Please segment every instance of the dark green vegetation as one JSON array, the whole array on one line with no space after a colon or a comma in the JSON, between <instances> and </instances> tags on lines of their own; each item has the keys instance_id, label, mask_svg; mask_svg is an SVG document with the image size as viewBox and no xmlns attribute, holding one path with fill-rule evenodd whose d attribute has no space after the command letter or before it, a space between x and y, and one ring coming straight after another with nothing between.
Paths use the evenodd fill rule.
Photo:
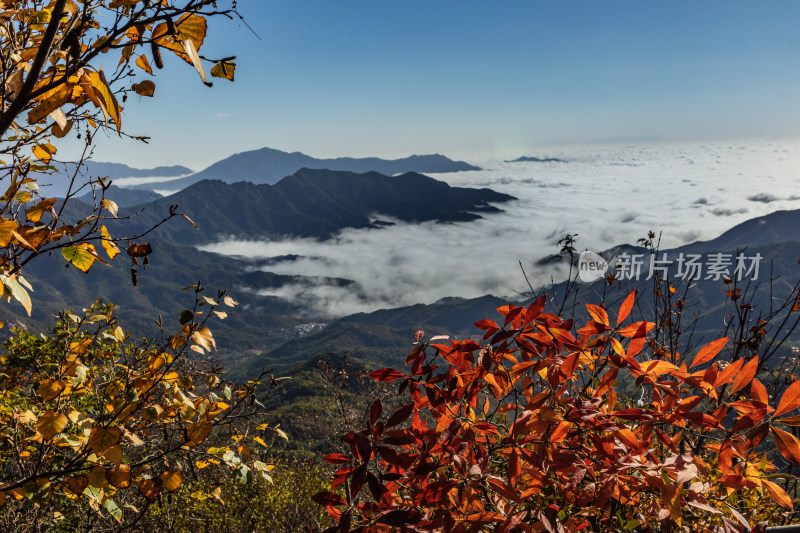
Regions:
<instances>
[{"instance_id":1,"label":"dark green vegetation","mask_svg":"<svg viewBox=\"0 0 800 533\"><path fill-rule=\"evenodd\" d=\"M168 188L174 190L182 188L206 179L220 180L230 183L248 181L258 184L273 184L303 168L336 170L363 173L373 171L388 175L412 172L429 173L454 172L481 169L461 161L454 161L440 154L417 155L395 160L387 160L374 157L362 158L349 158L319 159L297 152L289 153L265 147L261 149L238 153L215 163L205 169L190 176L173 181L143 185L142 188Z\"/></svg>"}]
</instances>

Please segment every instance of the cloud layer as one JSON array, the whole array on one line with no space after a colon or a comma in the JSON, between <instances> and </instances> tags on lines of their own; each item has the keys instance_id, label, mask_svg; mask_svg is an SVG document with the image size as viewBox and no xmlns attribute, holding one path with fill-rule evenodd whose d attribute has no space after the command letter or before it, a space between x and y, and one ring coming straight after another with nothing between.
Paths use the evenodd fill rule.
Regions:
<instances>
[{"instance_id":1,"label":"cloud layer","mask_svg":"<svg viewBox=\"0 0 800 533\"><path fill-rule=\"evenodd\" d=\"M800 143L784 141L722 144L616 146L549 148L546 155L566 159L569 163L509 163L494 161L475 162L488 170L436 175L452 185L490 188L517 196L519 200L500 206L506 211L472 223L440 224L400 224L382 229L344 230L336 238L323 243L304 239L249 241L225 241L203 247L207 250L257 259L292 254L305 256L299 260L268 265L264 269L283 274L340 277L355 280L356 286L296 285L273 290L250 289L300 302L315 311L331 316L420 303L431 303L448 296L475 297L489 293L508 297L527 287L519 265L520 261L533 284L542 284L564 276L556 267L535 266L537 260L557 252L556 242L567 233L578 234L578 248L599 251L618 244L634 242L651 230L662 234L662 248L714 237L739 222L777 210L800 208L800 183L795 172L800 166ZM753 199L771 197L770 203Z\"/></svg>"}]
</instances>

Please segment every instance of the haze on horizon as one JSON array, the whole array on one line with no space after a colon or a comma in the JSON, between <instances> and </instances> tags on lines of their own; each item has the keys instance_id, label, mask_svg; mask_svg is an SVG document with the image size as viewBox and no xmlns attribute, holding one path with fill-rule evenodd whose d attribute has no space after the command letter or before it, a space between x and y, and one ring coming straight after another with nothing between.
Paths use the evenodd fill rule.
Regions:
<instances>
[{"instance_id":1,"label":"haze on horizon","mask_svg":"<svg viewBox=\"0 0 800 533\"><path fill-rule=\"evenodd\" d=\"M267 146L288 151L300 151L316 157L373 156L392 158L435 152L467 160L519 157L545 145L639 140L682 141L713 139L770 139L800 136L800 41L796 33L800 4L786 0L763 4L734 0L656 2L512 1L489 4L448 0L434 3L415 0L398 3L356 1L344 3L240 0L239 8L253 32L240 22L218 21L211 26L204 52L238 56L235 84L217 80L212 90L202 85L190 67L155 72L156 99L133 97L127 101L126 131L153 137L149 145L98 135L94 159L145 167L180 163L198 170L233 153ZM75 154L76 142L63 154Z\"/></svg>"}]
</instances>

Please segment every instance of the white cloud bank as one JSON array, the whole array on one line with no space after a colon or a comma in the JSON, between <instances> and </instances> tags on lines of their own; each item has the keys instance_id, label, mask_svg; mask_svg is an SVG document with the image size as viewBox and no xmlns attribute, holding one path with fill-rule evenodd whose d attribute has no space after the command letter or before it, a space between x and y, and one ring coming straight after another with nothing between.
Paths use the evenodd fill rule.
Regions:
<instances>
[{"instance_id":1,"label":"white cloud bank","mask_svg":"<svg viewBox=\"0 0 800 533\"><path fill-rule=\"evenodd\" d=\"M487 187L516 196L519 200L499 206L506 211L471 223L443 224L401 224L381 229L347 229L325 243L301 238L275 241L226 241L202 247L207 251L258 258L294 254L306 256L296 261L279 263L264 268L282 274L341 277L354 280L358 286L296 285L260 292L304 303L309 308L332 316L435 301L447 296L475 297L489 293L507 297L527 288L518 264L520 260L533 284L548 283L552 275L559 279L558 271L535 266L537 260L557 252L555 243L567 233L579 234L577 248L599 251L620 243L633 243L649 231L663 232L662 247L671 247L696 240L713 238L739 222L781 209L800 209L800 141L761 142L681 145L627 145L549 149L524 155L563 158L567 163L526 163L482 162L483 171L432 175L455 186ZM777 198L769 202L748 200L768 195Z\"/></svg>"}]
</instances>

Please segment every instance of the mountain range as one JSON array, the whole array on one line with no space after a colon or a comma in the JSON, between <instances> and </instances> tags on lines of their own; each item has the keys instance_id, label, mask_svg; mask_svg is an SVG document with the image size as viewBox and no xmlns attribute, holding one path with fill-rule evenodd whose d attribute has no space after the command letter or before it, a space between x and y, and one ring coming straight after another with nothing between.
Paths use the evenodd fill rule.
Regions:
<instances>
[{"instance_id":1,"label":"mountain range","mask_svg":"<svg viewBox=\"0 0 800 533\"><path fill-rule=\"evenodd\" d=\"M171 220L146 237L153 249L148 266L137 265L138 287L131 285L130 262L124 254L108 267L97 263L87 275L70 267L59 256L41 258L26 265L23 274L35 288L33 316L29 319L18 304L0 305L0 319L41 331L50 324L52 315L65 308L83 309L96 298L116 303L122 323L143 335L158 335L154 319L163 314L166 324L192 302L181 288L199 281L213 289L230 288L247 312L232 312L227 320L216 325L220 360L232 369L246 359L253 365L252 356L269 351L304 332L308 323L318 323L326 317L311 316L298 304L258 293L285 285L322 284L342 286L353 282L348 280L279 275L261 270L269 261L255 262L199 251L194 245L215 240L215 236L234 235L248 239L259 239L269 235L294 235L323 239L346 227L380 227L391 222L375 220L382 216L407 222L434 221L443 223L475 220L483 214L499 212L496 206L514 198L488 189L458 188L414 172L391 178L374 172L360 173L303 169L273 185L257 185L246 182L231 184L206 179L172 196L121 209L118 220L103 220L113 236L132 235L150 228L169 213L170 206L179 203L181 210L197 222L198 231L182 219ZM82 219L91 208L80 200L71 200L60 218L65 222ZM106 193L127 194L111 186ZM292 364L291 357L279 366L286 369ZM131 220L123 217L137 213Z\"/></svg>"},{"instance_id":2,"label":"mountain range","mask_svg":"<svg viewBox=\"0 0 800 533\"><path fill-rule=\"evenodd\" d=\"M142 334L155 335L154 317L163 314L167 325L176 325L179 311L191 304L189 295L179 288L200 281L212 288L230 288L243 305L215 327L220 359L232 376L245 379L263 366L289 374L319 354L351 353L365 365L402 366L416 331L465 337L475 333L472 323L483 318L496 318L495 309L507 301L490 295L474 299L451 298L436 303L358 314L329 321L328 317L315 316L292 302L263 294L262 289L307 283L350 284L346 279L313 279L262 272L266 264L198 251L194 246L224 234L256 239L269 235L292 235L324 239L347 227L377 227L375 218L381 215L405 221L468 221L499 210L497 206L514 198L488 189L458 188L414 172L392 177L373 172L361 173L303 168L275 184L229 183L210 180L199 182L174 195L121 210L121 215L142 211L131 221L120 221L120 228L107 221L112 234L148 227L162 218L175 203L201 226L199 231L179 220L159 228L150 239L154 250L148 268L139 267L139 287L131 286L129 268L122 257L107 267L97 264L87 276L56 258L42 258L29 264L23 272L36 289L33 322L26 317L17 303L1 306L0 319L38 329L50 323L52 314L63 307L85 308L95 296L118 303L123 325ZM761 268L762 277L753 301L758 309L768 309L775 295L786 294L798 276L800 210L778 212L741 223L711 241L695 242L666 252L673 258L678 253L734 252L747 247L749 256L759 253L767 259ZM696 282L686 308L687 316L697 314L697 340L717 334L725 318L727 285L719 281ZM605 286L602 281L578 286L569 302L579 322L588 318L582 302L598 303L603 297L612 307L634 287L644 295L652 295L652 281L642 280ZM621 252L642 253L646 264L646 250L632 246L622 246L602 253L608 259ZM565 283L553 285L552 294L568 294ZM75 217L85 213L85 206L73 205ZM531 298L521 295L516 302L525 305Z\"/></svg>"},{"instance_id":3,"label":"mountain range","mask_svg":"<svg viewBox=\"0 0 800 533\"><path fill-rule=\"evenodd\" d=\"M102 162L87 160L82 165L77 175L76 183L82 184L92 179L108 177L112 180L127 178L173 178L193 173L192 169L182 166L162 166L144 169L131 167L120 163ZM56 173L50 176L40 178L40 185L47 185L46 194L50 196L62 197L66 195L69 184L69 179L75 174L77 165L73 163L53 163Z\"/></svg>"},{"instance_id":4,"label":"mountain range","mask_svg":"<svg viewBox=\"0 0 800 533\"><path fill-rule=\"evenodd\" d=\"M506 162L514 163L517 162L542 162L540 163L549 162L554 162L563 163L567 161L559 158L546 157L542 158L534 156L522 156L514 160L507 160Z\"/></svg>"},{"instance_id":5,"label":"mountain range","mask_svg":"<svg viewBox=\"0 0 800 533\"><path fill-rule=\"evenodd\" d=\"M412 172L392 177L375 172L360 173L315 169L302 169L273 185L242 182L231 184L216 180L204 180L165 198L125 210L121 214L141 213L126 225L131 231L144 230L159 221L172 205L179 204L181 212L185 213L198 224L200 232L185 224L166 225L156 232L169 241L184 244L196 244L214 242L223 237L263 238L269 236L288 236L327 238L344 228L359 228L376 227L375 216L389 217L407 222L461 222L480 219L482 214L495 213L500 210L492 204L508 202L515 197L490 190L455 187L421 174Z\"/></svg>"},{"instance_id":6,"label":"mountain range","mask_svg":"<svg viewBox=\"0 0 800 533\"><path fill-rule=\"evenodd\" d=\"M178 190L203 180L218 180L228 183L247 181L257 184L273 184L303 168L314 169L322 169L363 173L373 171L386 175L392 175L411 172L430 173L454 172L481 169L465 162L452 160L440 154L424 155L413 155L402 159L388 160L374 157L360 158L345 157L329 159L320 159L298 152L289 153L267 147L235 154L213 164L201 171L185 177L173 180L143 184L138 188Z\"/></svg>"}]
</instances>

